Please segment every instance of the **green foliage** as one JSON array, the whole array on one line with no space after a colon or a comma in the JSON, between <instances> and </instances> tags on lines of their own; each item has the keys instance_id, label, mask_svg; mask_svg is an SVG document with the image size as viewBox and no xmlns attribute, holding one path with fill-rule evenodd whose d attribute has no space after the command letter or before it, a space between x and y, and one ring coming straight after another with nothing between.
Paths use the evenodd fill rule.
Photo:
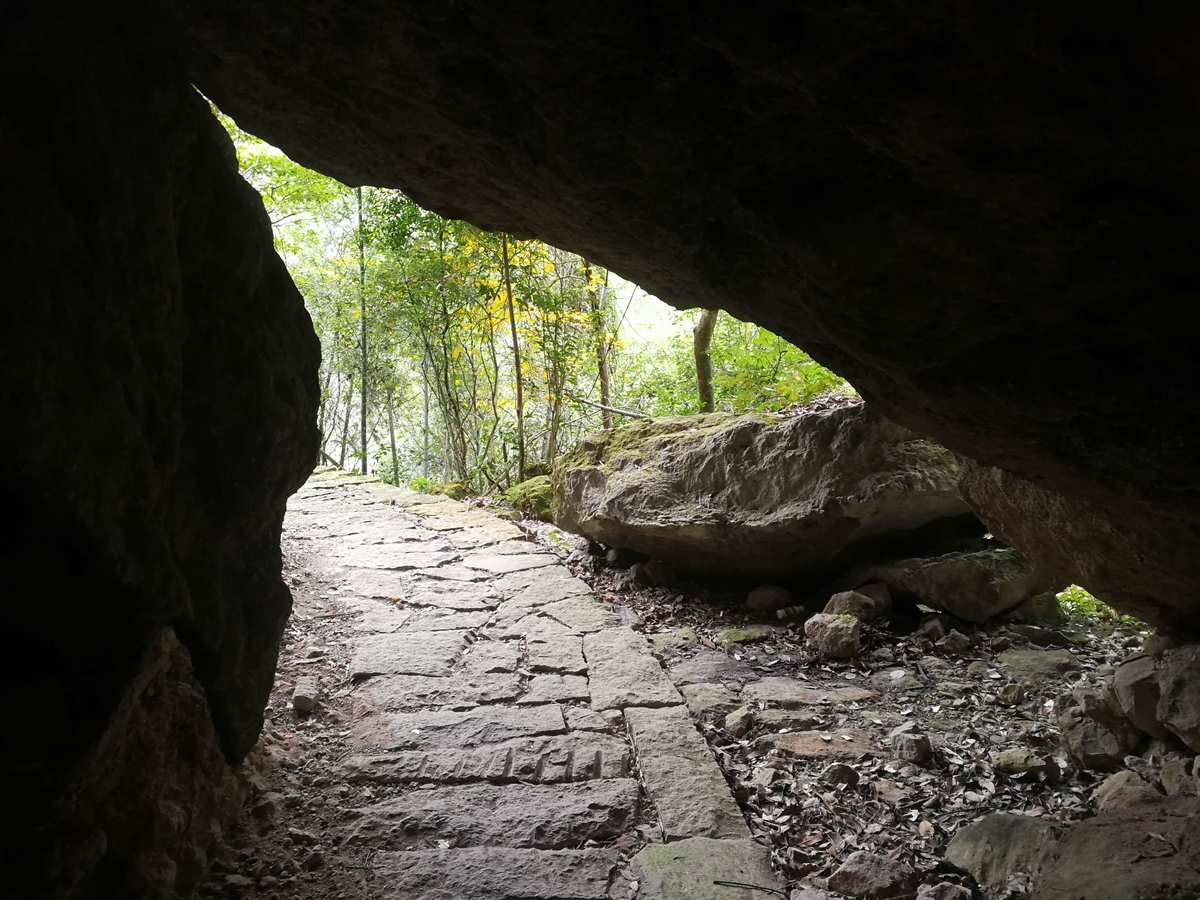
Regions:
<instances>
[{"instance_id":1,"label":"green foliage","mask_svg":"<svg viewBox=\"0 0 1200 900\"><path fill-rule=\"evenodd\" d=\"M832 392L853 393L846 380L815 362L804 351L762 327L722 314L717 323L711 349L716 410L729 412L776 411L807 402L820 395ZM674 335L665 348L656 346L624 356L618 373L617 405L658 416L696 413L698 402L691 330L699 316L698 310L678 314Z\"/></svg>"},{"instance_id":2,"label":"green foliage","mask_svg":"<svg viewBox=\"0 0 1200 900\"><path fill-rule=\"evenodd\" d=\"M698 406L691 331L697 313L675 313L671 331L654 340L629 345L622 337L627 303L618 315L614 279L600 266L538 241L508 238L429 212L398 191L370 188L357 191L301 166L217 112L234 141L243 175L262 195L279 251L305 301L322 345L320 413L321 463L349 469L365 457L369 469L390 482L457 496L484 492L501 493L521 481L516 450L519 424L526 447L524 476L541 471L601 424L598 355L606 356L613 376L609 405L657 416L694 414ZM774 334L721 314L711 348L718 411L778 410L830 390L850 390L844 381ZM364 393L368 421L364 448L359 421ZM524 401L519 418L515 390L519 371ZM365 306L366 362L362 356Z\"/></svg>"},{"instance_id":3,"label":"green foliage","mask_svg":"<svg viewBox=\"0 0 1200 900\"><path fill-rule=\"evenodd\" d=\"M1145 624L1134 617L1119 613L1103 601L1093 595L1081 586L1072 584L1057 594L1060 605L1070 618L1079 621L1096 621L1118 624L1129 628L1142 629L1146 628Z\"/></svg>"}]
</instances>

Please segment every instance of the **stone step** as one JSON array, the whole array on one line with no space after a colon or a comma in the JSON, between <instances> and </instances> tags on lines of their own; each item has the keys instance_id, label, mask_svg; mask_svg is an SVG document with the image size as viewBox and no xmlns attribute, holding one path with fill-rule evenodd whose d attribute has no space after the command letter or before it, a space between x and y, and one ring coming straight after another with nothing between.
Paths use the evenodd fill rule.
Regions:
<instances>
[{"instance_id":1,"label":"stone step","mask_svg":"<svg viewBox=\"0 0 1200 900\"><path fill-rule=\"evenodd\" d=\"M352 811L358 817L344 839L348 842L367 842L384 849L431 849L441 841L449 841L452 846L490 846L556 849L581 846L588 841L613 840L635 824L640 802L639 785L634 779L622 778L549 785L481 783L409 790L401 796Z\"/></svg>"},{"instance_id":2,"label":"stone step","mask_svg":"<svg viewBox=\"0 0 1200 900\"><path fill-rule=\"evenodd\" d=\"M520 707L484 706L462 711L435 710L409 713L397 713L371 718L381 720L367 723L368 733L359 735L372 746L392 750L411 749L454 748L496 743L516 738L563 734L567 730L561 707L556 704Z\"/></svg>"},{"instance_id":3,"label":"stone step","mask_svg":"<svg viewBox=\"0 0 1200 900\"><path fill-rule=\"evenodd\" d=\"M403 751L371 756L355 756L344 762L345 776L350 781L389 784L412 782L449 784L480 781L548 784L625 777L630 773L628 744L619 737L598 733L585 733L508 741L485 747L432 749L427 751Z\"/></svg>"},{"instance_id":4,"label":"stone step","mask_svg":"<svg viewBox=\"0 0 1200 900\"><path fill-rule=\"evenodd\" d=\"M617 863L617 854L609 850L564 850L546 851L493 847L467 847L463 848L380 853L373 858L374 882L378 887L378 900L541 900L607 900L610 875Z\"/></svg>"}]
</instances>

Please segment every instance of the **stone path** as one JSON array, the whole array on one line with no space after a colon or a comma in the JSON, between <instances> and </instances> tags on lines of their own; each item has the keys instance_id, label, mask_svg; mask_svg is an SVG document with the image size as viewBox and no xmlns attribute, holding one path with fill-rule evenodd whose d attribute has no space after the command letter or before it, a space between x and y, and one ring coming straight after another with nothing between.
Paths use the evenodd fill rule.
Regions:
<instances>
[{"instance_id":1,"label":"stone path","mask_svg":"<svg viewBox=\"0 0 1200 900\"><path fill-rule=\"evenodd\" d=\"M368 479L318 472L289 504L285 534L310 574L328 590L329 615L353 612L347 667L338 683L322 683L321 690L350 703L330 784L354 804L334 816L337 832L327 843L365 851L367 872L360 879L372 896L421 900L551 900L628 900L632 898L755 900L770 895L750 888L716 886L715 879L780 890L782 886L767 864L767 850L754 841L726 782L676 688L639 635L552 556L525 539L516 525L450 499L398 490Z\"/></svg>"}]
</instances>

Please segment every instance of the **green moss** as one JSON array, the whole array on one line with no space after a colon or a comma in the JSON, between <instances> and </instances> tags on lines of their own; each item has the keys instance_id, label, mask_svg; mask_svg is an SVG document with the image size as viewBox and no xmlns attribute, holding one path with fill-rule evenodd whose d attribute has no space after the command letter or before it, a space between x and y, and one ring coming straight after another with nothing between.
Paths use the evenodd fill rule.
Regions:
<instances>
[{"instance_id":1,"label":"green moss","mask_svg":"<svg viewBox=\"0 0 1200 900\"><path fill-rule=\"evenodd\" d=\"M471 491L468 484L461 482L446 482L444 483L431 483L425 488L425 492L437 495L443 495L459 501L470 495Z\"/></svg>"},{"instance_id":2,"label":"green moss","mask_svg":"<svg viewBox=\"0 0 1200 900\"><path fill-rule=\"evenodd\" d=\"M504 493L504 499L522 513L547 522L553 521L553 489L550 475L540 475L512 486Z\"/></svg>"},{"instance_id":3,"label":"green moss","mask_svg":"<svg viewBox=\"0 0 1200 900\"><path fill-rule=\"evenodd\" d=\"M775 630L769 625L750 625L745 627L730 627L720 630L716 637L717 643L724 647L729 647L739 644L749 643L764 639L770 636Z\"/></svg>"}]
</instances>

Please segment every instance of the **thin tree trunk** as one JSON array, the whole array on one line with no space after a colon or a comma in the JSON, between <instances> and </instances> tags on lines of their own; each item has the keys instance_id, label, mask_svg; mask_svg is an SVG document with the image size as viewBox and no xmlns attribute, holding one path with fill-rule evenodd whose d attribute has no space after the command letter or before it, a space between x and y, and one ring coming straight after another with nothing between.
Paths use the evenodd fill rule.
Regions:
<instances>
[{"instance_id":1,"label":"thin tree trunk","mask_svg":"<svg viewBox=\"0 0 1200 900\"><path fill-rule=\"evenodd\" d=\"M388 423L392 469L392 484L399 484L398 462L394 421L393 398L393 392L390 384L387 390L387 407Z\"/></svg>"},{"instance_id":2,"label":"thin tree trunk","mask_svg":"<svg viewBox=\"0 0 1200 900\"><path fill-rule=\"evenodd\" d=\"M365 288L365 236L363 230L362 188L358 186L356 190L358 221L358 239L360 278L360 335L361 357L361 445L361 473L366 476L368 469L368 461L367 406L368 402L367 379L368 371L367 320L367 312Z\"/></svg>"},{"instance_id":3,"label":"thin tree trunk","mask_svg":"<svg viewBox=\"0 0 1200 900\"><path fill-rule=\"evenodd\" d=\"M427 350L422 359L423 418L423 442L422 475L426 480L429 476L429 421L430 405L429 384L427 374Z\"/></svg>"},{"instance_id":4,"label":"thin tree trunk","mask_svg":"<svg viewBox=\"0 0 1200 900\"><path fill-rule=\"evenodd\" d=\"M518 463L518 482L525 481L525 453L524 430L523 389L521 366L521 357L516 324L512 289L507 234L502 234L502 252L503 274L506 293L507 309L511 333L515 372L515 386Z\"/></svg>"},{"instance_id":5,"label":"thin tree trunk","mask_svg":"<svg viewBox=\"0 0 1200 900\"><path fill-rule=\"evenodd\" d=\"M693 332L695 361L700 408L701 413L712 413L715 407L712 379L711 343L720 310L707 309L702 312L700 319Z\"/></svg>"},{"instance_id":6,"label":"thin tree trunk","mask_svg":"<svg viewBox=\"0 0 1200 900\"><path fill-rule=\"evenodd\" d=\"M592 317L600 394L601 417L603 430L612 429L612 414L607 408L611 402L610 392L611 388L608 355L608 344L605 332L604 321L603 298L593 290L590 282L591 272L590 263L585 259L582 264ZM604 285L607 287L607 272Z\"/></svg>"},{"instance_id":7,"label":"thin tree trunk","mask_svg":"<svg viewBox=\"0 0 1200 900\"><path fill-rule=\"evenodd\" d=\"M341 444L338 467L344 470L346 457L349 432L349 424L352 406L353 394L353 375L349 376L349 382L346 399L346 407L342 427Z\"/></svg>"}]
</instances>

